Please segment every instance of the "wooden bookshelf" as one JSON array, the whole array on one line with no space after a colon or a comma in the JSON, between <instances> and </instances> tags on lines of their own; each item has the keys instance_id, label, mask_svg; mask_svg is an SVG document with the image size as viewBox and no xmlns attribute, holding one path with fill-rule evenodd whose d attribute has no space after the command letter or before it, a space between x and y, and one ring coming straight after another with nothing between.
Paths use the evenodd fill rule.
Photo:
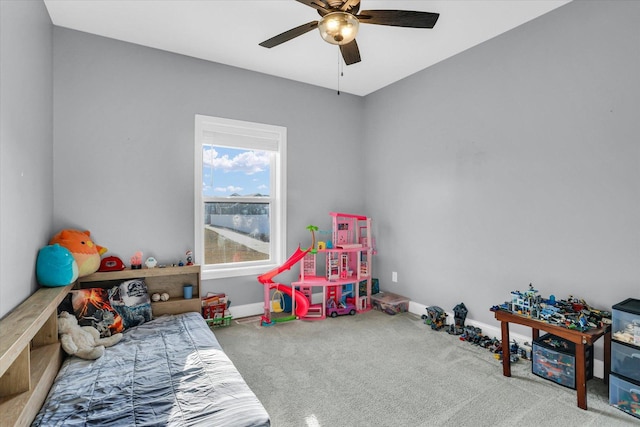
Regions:
<instances>
[{"instance_id":1,"label":"wooden bookshelf","mask_svg":"<svg viewBox=\"0 0 640 427\"><path fill-rule=\"evenodd\" d=\"M63 357L57 330L57 307L67 294L73 285L63 287L41 288L0 321L0 414L0 426L28 426L38 412L61 365Z\"/></svg>"},{"instance_id":2,"label":"wooden bookshelf","mask_svg":"<svg viewBox=\"0 0 640 427\"><path fill-rule=\"evenodd\" d=\"M104 272L98 272L79 278L77 287L81 289L95 287L109 288L126 280L140 278L144 279L150 294L167 292L171 298L167 301L152 302L152 310L154 317L166 314L178 314L188 312L201 312L200 293L200 265L191 265L191 266L132 269L128 268L120 271ZM183 299L183 286L187 284L193 285L193 299Z\"/></svg>"}]
</instances>

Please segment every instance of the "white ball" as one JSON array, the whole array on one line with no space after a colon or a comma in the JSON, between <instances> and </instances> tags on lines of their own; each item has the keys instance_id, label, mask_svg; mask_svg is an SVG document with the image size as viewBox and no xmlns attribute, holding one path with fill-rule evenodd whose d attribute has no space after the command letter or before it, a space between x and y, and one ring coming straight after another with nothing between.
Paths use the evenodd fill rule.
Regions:
<instances>
[{"instance_id":1,"label":"white ball","mask_svg":"<svg viewBox=\"0 0 640 427\"><path fill-rule=\"evenodd\" d=\"M151 298L153 302L155 302L159 301L161 297L159 293L156 293L152 294Z\"/></svg>"},{"instance_id":2,"label":"white ball","mask_svg":"<svg viewBox=\"0 0 640 427\"><path fill-rule=\"evenodd\" d=\"M160 295L160 299L163 301L168 301L170 297L168 293L163 293Z\"/></svg>"}]
</instances>

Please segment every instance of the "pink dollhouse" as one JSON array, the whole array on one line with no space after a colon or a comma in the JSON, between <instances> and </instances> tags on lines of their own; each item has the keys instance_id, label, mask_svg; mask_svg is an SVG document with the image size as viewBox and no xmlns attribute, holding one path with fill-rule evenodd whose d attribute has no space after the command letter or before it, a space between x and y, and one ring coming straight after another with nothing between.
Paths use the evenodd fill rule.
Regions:
<instances>
[{"instance_id":1,"label":"pink dollhouse","mask_svg":"<svg viewBox=\"0 0 640 427\"><path fill-rule=\"evenodd\" d=\"M371 295L372 278L371 274L372 256L374 252L371 233L371 218L359 215L331 212L332 222L331 242L320 241L317 246L304 250L298 249L284 265L260 276L258 280L265 285L265 311L262 324L273 324L271 317L271 290L278 290L291 296L292 311L296 318L307 320L319 320L327 318L327 308L331 308L330 313L335 316L335 307L350 308L342 311L352 314L370 310L372 306ZM271 280L274 276L298 263L300 267L299 280L289 286L275 283Z\"/></svg>"}]
</instances>

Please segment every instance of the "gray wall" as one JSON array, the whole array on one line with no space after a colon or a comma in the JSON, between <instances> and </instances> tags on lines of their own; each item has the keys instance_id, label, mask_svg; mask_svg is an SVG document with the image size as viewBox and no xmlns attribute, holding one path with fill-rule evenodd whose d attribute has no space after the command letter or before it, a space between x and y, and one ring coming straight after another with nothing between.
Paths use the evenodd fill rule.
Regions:
<instances>
[{"instance_id":1,"label":"gray wall","mask_svg":"<svg viewBox=\"0 0 640 427\"><path fill-rule=\"evenodd\" d=\"M52 24L43 2L1 0L0 5L0 222L0 318L29 296L37 287L35 276L35 263L38 249L46 244L52 233L53 187L52 178Z\"/></svg>"},{"instance_id":2,"label":"gray wall","mask_svg":"<svg viewBox=\"0 0 640 427\"><path fill-rule=\"evenodd\" d=\"M531 281L544 297L567 298L570 294L603 309L628 297L640 298L640 81L640 2L575 1L548 14L367 97L365 106L366 138L367 213L373 217L378 246L377 268L382 290L395 291L425 305L438 305L447 310L464 301L471 318L491 324L495 322L488 308L509 299L511 290L525 290ZM392 271L398 271L398 283L391 283Z\"/></svg>"},{"instance_id":3,"label":"gray wall","mask_svg":"<svg viewBox=\"0 0 640 427\"><path fill-rule=\"evenodd\" d=\"M193 244L193 115L198 113L288 127L289 251L308 242L307 224L313 223L326 230L330 227L328 211L337 210L372 215L378 250L374 272L384 289L397 291L421 303L449 309L464 300L472 318L492 323L489 307L508 298L509 292L534 283L544 295L579 296L605 307L632 295L639 298L640 218L639 85L640 66L639 7L637 2L574 2L521 27L367 97L359 98L297 83L60 28L53 30L54 62L51 66L51 25L41 2L1 2L2 167L1 178L0 316L35 290L34 269L36 253L60 227L91 229L96 241L126 261L137 249L166 263L179 259ZM263 294L254 277L205 282L204 290L226 291L235 304L259 302ZM54 79L54 145L51 133L51 75ZM397 285L390 282L392 270L400 273ZM352 167L364 158L362 169ZM283 273L284 282L294 273Z\"/></svg>"},{"instance_id":4,"label":"gray wall","mask_svg":"<svg viewBox=\"0 0 640 427\"><path fill-rule=\"evenodd\" d=\"M146 256L152 255L162 263L177 262L194 244L194 115L199 114L284 126L288 129L288 252L292 253L299 242L303 247L311 242L306 225L313 224L325 229L330 228L329 212L333 210L361 213L364 205L362 171L359 167L363 104L362 98L243 70L61 28L54 28L54 224L56 228L76 227L89 229L97 242L127 262L138 249ZM226 280L206 281L202 291L226 292L235 305L261 301L263 293L255 276ZM277 277L289 281L293 272Z\"/></svg>"}]
</instances>

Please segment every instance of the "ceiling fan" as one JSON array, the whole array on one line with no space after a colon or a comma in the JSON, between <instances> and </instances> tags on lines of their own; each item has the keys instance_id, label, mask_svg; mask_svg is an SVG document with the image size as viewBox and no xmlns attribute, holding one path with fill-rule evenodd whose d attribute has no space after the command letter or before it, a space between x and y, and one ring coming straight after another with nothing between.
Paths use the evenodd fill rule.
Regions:
<instances>
[{"instance_id":1,"label":"ceiling fan","mask_svg":"<svg viewBox=\"0 0 640 427\"><path fill-rule=\"evenodd\" d=\"M364 10L359 13L360 5L360 0L295 0L317 10L321 17L320 21L312 21L282 33L262 42L258 45L268 48L272 48L317 28L319 29L322 38L329 43L339 45L341 53L347 66L361 61L360 53L355 39L360 23L413 28L433 28L439 17L439 13L399 10Z\"/></svg>"}]
</instances>

